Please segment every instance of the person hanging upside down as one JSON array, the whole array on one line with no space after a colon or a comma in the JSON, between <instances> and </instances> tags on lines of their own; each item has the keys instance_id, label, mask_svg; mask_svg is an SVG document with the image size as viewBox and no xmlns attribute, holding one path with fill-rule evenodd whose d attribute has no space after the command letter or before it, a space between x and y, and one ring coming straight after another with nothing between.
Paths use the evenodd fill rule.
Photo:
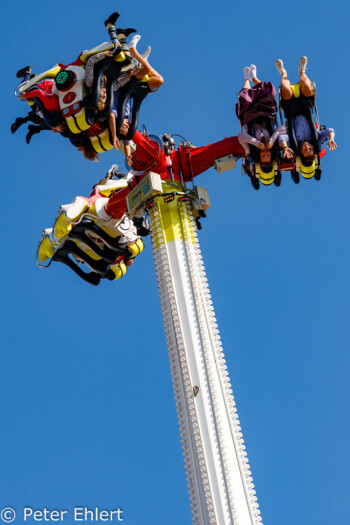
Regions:
<instances>
[{"instance_id":1,"label":"person hanging upside down","mask_svg":"<svg viewBox=\"0 0 350 525\"><path fill-rule=\"evenodd\" d=\"M149 93L157 91L164 82L163 78L149 63L147 59L151 50L149 46L146 52L142 55L137 51L136 46L141 38L141 35L135 35L131 40L129 44L130 53L134 60L135 65L129 72L129 76L137 79L147 85L147 92ZM112 113L111 113L109 122L112 135L113 142L117 145L116 149L118 149L118 138L122 139L127 136L131 123L132 114L131 103L131 97L128 98L126 102L123 121L117 131L115 123L118 115L119 97L119 93L117 90L114 94L115 100ZM131 166L131 150L128 141L124 139L123 142L124 142L128 164ZM121 31L125 34L127 30L122 30L118 29L117 31L120 42L123 46L123 41Z\"/></svg>"},{"instance_id":2,"label":"person hanging upside down","mask_svg":"<svg viewBox=\"0 0 350 525\"><path fill-rule=\"evenodd\" d=\"M65 133L66 129L65 123L62 116L57 95L53 93L54 80L47 79L39 82L30 87L30 89L20 95L20 100L27 101L33 106L31 110L26 117L19 117L11 124L11 132L15 133L22 124L30 122L36 125L29 125L25 141L29 144L33 135L38 133L43 130L51 130L55 132ZM31 73L32 69L31 66L27 66L17 71L16 78L22 78L22 84L32 79L35 75Z\"/></svg>"},{"instance_id":3,"label":"person hanging upside down","mask_svg":"<svg viewBox=\"0 0 350 525\"><path fill-rule=\"evenodd\" d=\"M286 70L281 59L276 60L275 64L277 69L281 75L281 105L287 119L287 128L288 134L280 136L281 146L286 152L291 148L301 161L302 168L310 177L314 174L315 159L320 150L320 144L328 139L327 148L331 151L335 150L337 146L334 140L335 134L333 128L328 128L317 130L312 119L312 110L315 100L315 92L313 86L305 72L308 58L304 56L300 58L300 65L298 69L300 79L299 84L292 85L288 78Z\"/></svg>"},{"instance_id":4,"label":"person hanging upside down","mask_svg":"<svg viewBox=\"0 0 350 525\"><path fill-rule=\"evenodd\" d=\"M242 89L239 94L239 101L236 108L237 115L241 123L244 130L238 134L238 140L244 148L247 156L249 156L251 152L249 145L259 149L258 159L259 163L262 167L267 169L272 167L273 158L272 149L275 142L280 134L285 134L286 130L284 126L280 126L274 129L274 122L277 111L277 107L275 99L276 92L272 82L263 82L258 79L256 65L252 65L244 68L244 83ZM251 87L250 79L255 84Z\"/></svg>"},{"instance_id":5,"label":"person hanging upside down","mask_svg":"<svg viewBox=\"0 0 350 525\"><path fill-rule=\"evenodd\" d=\"M130 65L115 82L114 87L114 100L112 110L109 116L108 121L111 137L111 144L115 149L119 149L120 145L120 139L123 143L127 162L131 167L132 162L130 141L127 135L133 134L133 130L137 123L137 116L139 107L142 99L149 93L157 90L164 82L162 76L151 67L147 59L152 48L148 47L147 51L142 55L136 50L136 46L141 37L136 34L131 40L128 47L126 43L126 36L135 31L134 29L117 29L118 38L125 54L127 55L130 48L130 55L133 59ZM98 155L86 140L83 144L79 144L78 149L90 160L98 160ZM105 129L105 125L102 121L98 132L92 129L88 130L87 135L91 139ZM134 83L129 91L122 90L128 83L131 78ZM105 107L105 100L100 99L101 107L96 109L101 112ZM135 94L135 83L142 92L140 100L139 94ZM135 95L137 102L136 106L132 108L132 100L135 104ZM88 84L92 81L89 74ZM117 127L117 120L119 116L119 123ZM131 131L130 126L134 126Z\"/></svg>"}]
</instances>

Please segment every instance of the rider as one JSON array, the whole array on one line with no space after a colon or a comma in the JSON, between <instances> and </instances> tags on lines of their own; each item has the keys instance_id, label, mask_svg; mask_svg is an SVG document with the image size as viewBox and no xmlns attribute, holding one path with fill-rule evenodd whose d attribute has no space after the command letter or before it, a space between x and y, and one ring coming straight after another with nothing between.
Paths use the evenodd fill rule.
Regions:
<instances>
[{"instance_id":1,"label":"rider","mask_svg":"<svg viewBox=\"0 0 350 525\"><path fill-rule=\"evenodd\" d=\"M304 56L300 58L300 66L298 69L300 80L299 84L291 85L281 59L276 60L275 64L277 69L281 75L281 94L282 104L288 123L288 135L280 136L281 146L284 141L285 147L289 145L299 157L301 164L301 170L311 178L315 172L315 162L316 156L319 152L319 145L328 138L327 148L332 152L337 146L334 140L335 134L333 128L328 128L321 130L316 130L312 118L312 108L314 104L315 96L314 89L310 81L305 72L308 58Z\"/></svg>"},{"instance_id":2,"label":"rider","mask_svg":"<svg viewBox=\"0 0 350 525\"><path fill-rule=\"evenodd\" d=\"M66 127L60 109L58 98L53 92L54 81L47 79L36 84L26 92L20 95L20 100L27 100L30 104L33 107L26 117L19 117L11 124L11 132L15 133L20 126L27 122L32 122L36 125L29 125L26 137L26 142L29 143L33 135L43 130L52 130L55 132L64 132ZM22 82L27 82L36 75L30 73L32 69L29 65L17 72L17 78L23 77Z\"/></svg>"},{"instance_id":3,"label":"rider","mask_svg":"<svg viewBox=\"0 0 350 525\"><path fill-rule=\"evenodd\" d=\"M134 59L128 72L121 75L116 81L114 87L114 100L111 114L109 114L108 123L111 135L111 140L109 144L104 143L104 149L109 149L113 147L118 150L120 146L119 138L123 143L127 162L131 167L132 162L130 141L126 139L131 125L136 125L132 122L133 116L132 103L133 93L132 88L128 95L127 91L125 100L120 98L125 94L124 90L121 94L120 89L126 85L132 76L135 83L142 85L142 99L149 93L156 91L164 82L163 77L151 67L147 60L151 50L150 46L142 56L136 51L136 46L141 37L136 34L131 40L127 51L126 46L126 39L125 35L129 35L134 29L117 29L119 41L123 47L125 54L130 53ZM79 145L78 149L90 160L98 160L97 152L94 153L94 148L87 139ZM95 137L105 130L107 124L103 122L98 122L86 132L86 136L91 138L93 145L95 142ZM120 109L122 105L123 118L117 128L116 122ZM92 81L90 73L89 74L88 85ZM100 110L104 110L103 104ZM101 102L105 103L105 99Z\"/></svg>"},{"instance_id":4,"label":"rider","mask_svg":"<svg viewBox=\"0 0 350 525\"><path fill-rule=\"evenodd\" d=\"M275 100L276 91L271 82L261 82L257 77L257 72L256 65L252 65L244 68L244 83L242 89L239 94L239 102L236 107L237 115L241 122L244 130L238 134L238 140L244 148L247 156L251 155L249 145L259 149L259 164L265 168L271 168L273 160L272 151L273 145L280 134L285 134L286 130L283 125L278 127L274 130L269 128L266 121L275 116L277 112L277 106ZM251 130L252 134L248 134L248 123L251 123ZM251 79L255 85L252 89L250 81ZM288 155L292 156L292 152Z\"/></svg>"}]
</instances>

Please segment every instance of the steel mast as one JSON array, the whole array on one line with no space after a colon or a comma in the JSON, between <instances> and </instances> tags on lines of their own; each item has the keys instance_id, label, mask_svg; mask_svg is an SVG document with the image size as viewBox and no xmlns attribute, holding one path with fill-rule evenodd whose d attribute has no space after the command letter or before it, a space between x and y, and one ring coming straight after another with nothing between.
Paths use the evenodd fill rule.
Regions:
<instances>
[{"instance_id":1,"label":"steel mast","mask_svg":"<svg viewBox=\"0 0 350 525\"><path fill-rule=\"evenodd\" d=\"M234 399L228 374L196 232L197 228L193 215L193 206L191 202L181 201L181 195L177 194L171 202L166 203L163 197L156 198L149 211L151 222L151 238L163 319L165 330L188 485L191 504L193 523L200 525L254 525L262 523ZM163 191L167 193L176 191L177 187L163 184Z\"/></svg>"}]
</instances>

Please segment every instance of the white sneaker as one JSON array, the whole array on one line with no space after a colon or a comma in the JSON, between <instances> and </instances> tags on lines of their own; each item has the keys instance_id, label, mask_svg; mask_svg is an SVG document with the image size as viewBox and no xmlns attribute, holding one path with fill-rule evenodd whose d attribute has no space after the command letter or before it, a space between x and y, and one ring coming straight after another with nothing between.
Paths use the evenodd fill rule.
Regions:
<instances>
[{"instance_id":1,"label":"white sneaker","mask_svg":"<svg viewBox=\"0 0 350 525\"><path fill-rule=\"evenodd\" d=\"M250 69L249 67L245 67L243 71L244 73L244 79L246 80L250 80Z\"/></svg>"},{"instance_id":2,"label":"white sneaker","mask_svg":"<svg viewBox=\"0 0 350 525\"><path fill-rule=\"evenodd\" d=\"M128 45L129 49L131 48L135 48L136 50L136 46L139 41L141 38L141 36L139 35L134 35L131 39Z\"/></svg>"},{"instance_id":3,"label":"white sneaker","mask_svg":"<svg viewBox=\"0 0 350 525\"><path fill-rule=\"evenodd\" d=\"M149 55L150 55L151 51L151 46L148 46L146 51L142 54L140 55L146 60L147 60Z\"/></svg>"},{"instance_id":4,"label":"white sneaker","mask_svg":"<svg viewBox=\"0 0 350 525\"><path fill-rule=\"evenodd\" d=\"M277 59L275 62L275 65L278 71L282 76L287 73L285 69L284 70L283 61L281 59Z\"/></svg>"},{"instance_id":5,"label":"white sneaker","mask_svg":"<svg viewBox=\"0 0 350 525\"><path fill-rule=\"evenodd\" d=\"M251 64L250 67L250 77L251 79L256 78L257 78L257 69L255 65Z\"/></svg>"},{"instance_id":6,"label":"white sneaker","mask_svg":"<svg viewBox=\"0 0 350 525\"><path fill-rule=\"evenodd\" d=\"M305 72L307 64L307 58L308 57L304 56L300 58L300 67L298 68L298 72L301 73Z\"/></svg>"}]
</instances>

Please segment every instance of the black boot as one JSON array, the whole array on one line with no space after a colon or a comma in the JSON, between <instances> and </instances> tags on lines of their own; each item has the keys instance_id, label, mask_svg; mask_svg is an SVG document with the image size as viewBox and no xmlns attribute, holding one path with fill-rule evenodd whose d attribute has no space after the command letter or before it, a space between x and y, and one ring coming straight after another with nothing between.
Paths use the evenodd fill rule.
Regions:
<instances>
[{"instance_id":1,"label":"black boot","mask_svg":"<svg viewBox=\"0 0 350 525\"><path fill-rule=\"evenodd\" d=\"M17 117L15 121L11 126L11 132L14 133L16 132L19 127L30 120L30 118L26 117Z\"/></svg>"},{"instance_id":2,"label":"black boot","mask_svg":"<svg viewBox=\"0 0 350 525\"><path fill-rule=\"evenodd\" d=\"M119 39L119 34L124 36L127 37L131 34L137 32L137 29L130 28L124 29L118 28L116 31Z\"/></svg>"},{"instance_id":3,"label":"black boot","mask_svg":"<svg viewBox=\"0 0 350 525\"><path fill-rule=\"evenodd\" d=\"M29 144L33 135L40 133L41 129L42 129L40 125L38 126L34 125L30 125L29 124L28 129L29 130L26 136L26 143Z\"/></svg>"},{"instance_id":4,"label":"black boot","mask_svg":"<svg viewBox=\"0 0 350 525\"><path fill-rule=\"evenodd\" d=\"M109 34L110 39L113 41L117 39L117 36L115 30L115 23L118 18L119 18L120 14L119 12L114 12L116 13L112 13L104 23L106 27Z\"/></svg>"},{"instance_id":5,"label":"black boot","mask_svg":"<svg viewBox=\"0 0 350 525\"><path fill-rule=\"evenodd\" d=\"M117 30L118 39L120 43L121 47L123 51L129 52L129 48L127 44L126 38L131 34L136 32L137 30L138 29L129 28L125 29L119 28ZM127 56L126 55L126 59L128 59L128 62L131 63L131 58Z\"/></svg>"},{"instance_id":6,"label":"black boot","mask_svg":"<svg viewBox=\"0 0 350 525\"><path fill-rule=\"evenodd\" d=\"M114 12L116 13L112 13L104 22L104 24L106 27L110 24L115 25L115 23L119 17L120 15L120 13L118 12Z\"/></svg>"},{"instance_id":7,"label":"black boot","mask_svg":"<svg viewBox=\"0 0 350 525\"><path fill-rule=\"evenodd\" d=\"M19 78L21 78L28 74L29 76L32 70L32 67L30 66L25 66L25 67L21 69L16 73L16 77Z\"/></svg>"}]
</instances>

